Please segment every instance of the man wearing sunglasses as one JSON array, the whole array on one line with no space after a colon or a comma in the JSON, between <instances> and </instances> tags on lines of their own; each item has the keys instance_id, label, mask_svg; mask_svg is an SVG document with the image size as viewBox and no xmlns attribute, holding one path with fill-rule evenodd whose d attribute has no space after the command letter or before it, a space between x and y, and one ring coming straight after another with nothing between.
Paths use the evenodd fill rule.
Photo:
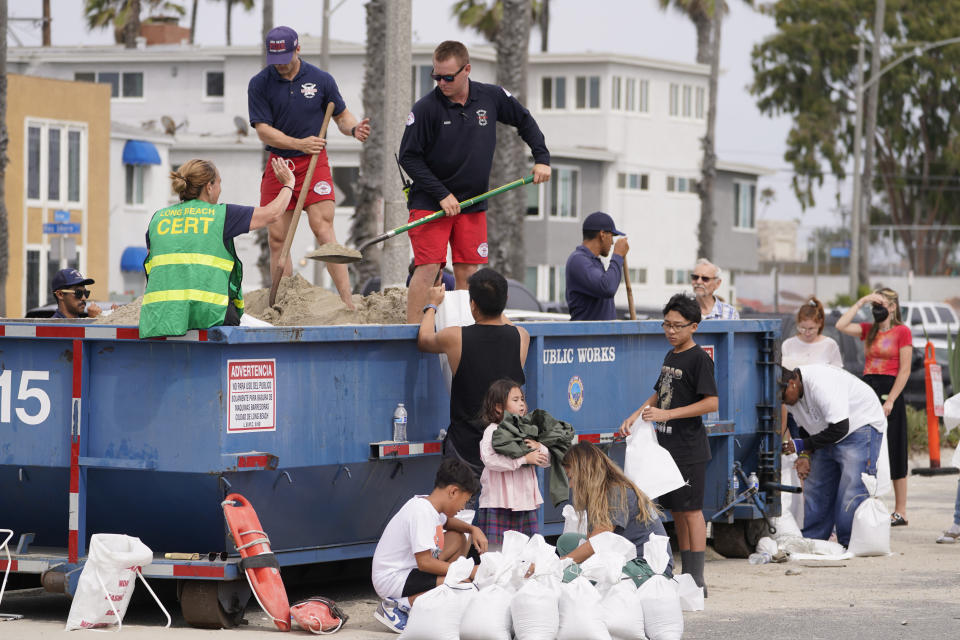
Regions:
<instances>
[{"instance_id":1,"label":"man wearing sunglasses","mask_svg":"<svg viewBox=\"0 0 960 640\"><path fill-rule=\"evenodd\" d=\"M503 87L470 81L471 66L467 48L461 42L445 41L434 50L432 78L438 83L435 89L418 100L408 116L399 154L401 166L414 181L408 196L409 220L413 221L442 209L446 217L409 231L416 267L408 292L407 323L419 324L431 285L446 259L449 243L457 289L466 289L468 278L487 262L488 251L485 201L461 210L459 202L489 190L489 177L496 145L496 123L513 125L531 151L535 163L532 170L535 183L547 182L550 177L550 155L540 128L527 109Z\"/></svg>"},{"instance_id":2,"label":"man wearing sunglasses","mask_svg":"<svg viewBox=\"0 0 960 640\"><path fill-rule=\"evenodd\" d=\"M90 295L90 291L84 287L94 284L94 279L86 278L76 269L68 268L57 271L52 282L52 291L57 303L57 310L52 317L56 319L65 319L91 317L97 317L102 312L98 304L92 302L88 305L86 301Z\"/></svg>"},{"instance_id":3,"label":"man wearing sunglasses","mask_svg":"<svg viewBox=\"0 0 960 640\"><path fill-rule=\"evenodd\" d=\"M690 275L693 290L700 307L703 320L716 319L740 319L739 312L731 305L719 299L714 295L721 283L721 269L706 259L701 257L697 262Z\"/></svg>"}]
</instances>

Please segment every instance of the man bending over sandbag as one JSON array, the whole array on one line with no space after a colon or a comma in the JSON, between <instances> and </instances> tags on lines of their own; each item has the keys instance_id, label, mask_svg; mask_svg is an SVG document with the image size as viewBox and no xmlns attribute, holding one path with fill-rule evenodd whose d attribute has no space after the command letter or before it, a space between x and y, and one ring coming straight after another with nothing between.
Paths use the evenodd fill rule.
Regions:
<instances>
[{"instance_id":1,"label":"man bending over sandbag","mask_svg":"<svg viewBox=\"0 0 960 640\"><path fill-rule=\"evenodd\" d=\"M861 478L862 472L875 476L882 438L887 425L883 409L875 393L866 383L847 371L830 365L812 363L793 370L781 369L782 400L800 428L800 437L785 441L782 448L785 454L797 453L799 457L796 467L799 476L804 480L804 537L827 540L835 526L838 542L846 547L850 541L854 512L868 494Z\"/></svg>"}]
</instances>

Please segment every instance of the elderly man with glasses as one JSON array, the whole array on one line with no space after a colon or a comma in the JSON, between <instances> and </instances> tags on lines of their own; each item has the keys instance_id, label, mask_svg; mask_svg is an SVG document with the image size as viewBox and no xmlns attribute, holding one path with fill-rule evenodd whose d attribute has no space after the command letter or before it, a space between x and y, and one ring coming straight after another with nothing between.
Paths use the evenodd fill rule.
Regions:
<instances>
[{"instance_id":1,"label":"elderly man with glasses","mask_svg":"<svg viewBox=\"0 0 960 640\"><path fill-rule=\"evenodd\" d=\"M407 198L411 222L441 209L446 213L445 217L409 231L416 267L408 290L407 323L418 324L431 287L446 260L449 243L457 289L466 289L468 278L487 262L488 253L485 200L461 211L459 202L487 191L497 137L496 126L498 122L514 126L531 151L535 163L532 170L535 184L550 180L550 155L542 132L531 114L518 100L502 87L470 80L471 67L468 51L461 42L444 41L434 51L432 77L437 84L436 88L419 99L408 116L399 154L400 164L414 181Z\"/></svg>"},{"instance_id":2,"label":"elderly man with glasses","mask_svg":"<svg viewBox=\"0 0 960 640\"><path fill-rule=\"evenodd\" d=\"M98 304L92 302L88 305L85 300L90 297L90 291L84 287L94 284L95 280L85 277L76 269L68 268L57 271L52 282L52 291L57 303L57 310L52 317L56 319L68 319L90 317L97 317L102 312Z\"/></svg>"},{"instance_id":3,"label":"elderly man with glasses","mask_svg":"<svg viewBox=\"0 0 960 640\"><path fill-rule=\"evenodd\" d=\"M740 319L739 312L731 305L721 300L714 295L722 281L720 268L704 258L700 258L697 262L690 275L693 291L700 306L703 320L716 319Z\"/></svg>"}]
</instances>

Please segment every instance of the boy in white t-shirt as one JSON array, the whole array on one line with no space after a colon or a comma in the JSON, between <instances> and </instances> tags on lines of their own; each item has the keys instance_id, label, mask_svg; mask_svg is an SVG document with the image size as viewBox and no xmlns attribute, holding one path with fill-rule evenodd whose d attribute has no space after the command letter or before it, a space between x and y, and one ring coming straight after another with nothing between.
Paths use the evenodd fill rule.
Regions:
<instances>
[{"instance_id":1,"label":"boy in white t-shirt","mask_svg":"<svg viewBox=\"0 0 960 640\"><path fill-rule=\"evenodd\" d=\"M456 518L456 514L464 508L468 500L479 491L479 484L471 469L457 459L445 459L437 471L433 492L426 496L413 496L389 521L377 545L372 562L372 583L382 601L375 612L375 618L396 633L401 633L405 627L410 606L418 596L442 584L450 563L469 552L468 533L479 553L486 553L487 541L481 530Z\"/></svg>"}]
</instances>

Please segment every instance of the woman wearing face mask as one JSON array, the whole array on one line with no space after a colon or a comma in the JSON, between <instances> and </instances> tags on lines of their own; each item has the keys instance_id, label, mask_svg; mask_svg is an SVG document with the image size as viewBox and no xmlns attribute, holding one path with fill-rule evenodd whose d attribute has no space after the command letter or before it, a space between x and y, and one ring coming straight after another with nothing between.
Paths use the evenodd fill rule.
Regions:
<instances>
[{"instance_id":1,"label":"woman wearing face mask","mask_svg":"<svg viewBox=\"0 0 960 640\"><path fill-rule=\"evenodd\" d=\"M822 334L825 321L825 313L821 302L812 295L798 310L796 316L796 335L785 340L781 346L781 361L783 366L791 370L803 365L816 364L828 364L842 368L843 364L838 344L831 338ZM782 405L781 423L784 438L788 427L792 438L800 437L796 423L788 413L786 405ZM809 456L801 455L796 464L797 473L802 481L809 475Z\"/></svg>"},{"instance_id":2,"label":"woman wearing face mask","mask_svg":"<svg viewBox=\"0 0 960 640\"><path fill-rule=\"evenodd\" d=\"M872 387L879 397L888 420L887 435L890 471L895 493L895 510L891 517L891 526L903 526L909 524L905 518L907 487L907 438L906 413L902 393L910 373L912 358L912 335L910 329L902 323L898 296L896 292L888 288L883 288L862 298L837 321L837 330L865 341L865 363L863 379ZM857 310L867 304L871 304L874 323L853 323Z\"/></svg>"}]
</instances>

